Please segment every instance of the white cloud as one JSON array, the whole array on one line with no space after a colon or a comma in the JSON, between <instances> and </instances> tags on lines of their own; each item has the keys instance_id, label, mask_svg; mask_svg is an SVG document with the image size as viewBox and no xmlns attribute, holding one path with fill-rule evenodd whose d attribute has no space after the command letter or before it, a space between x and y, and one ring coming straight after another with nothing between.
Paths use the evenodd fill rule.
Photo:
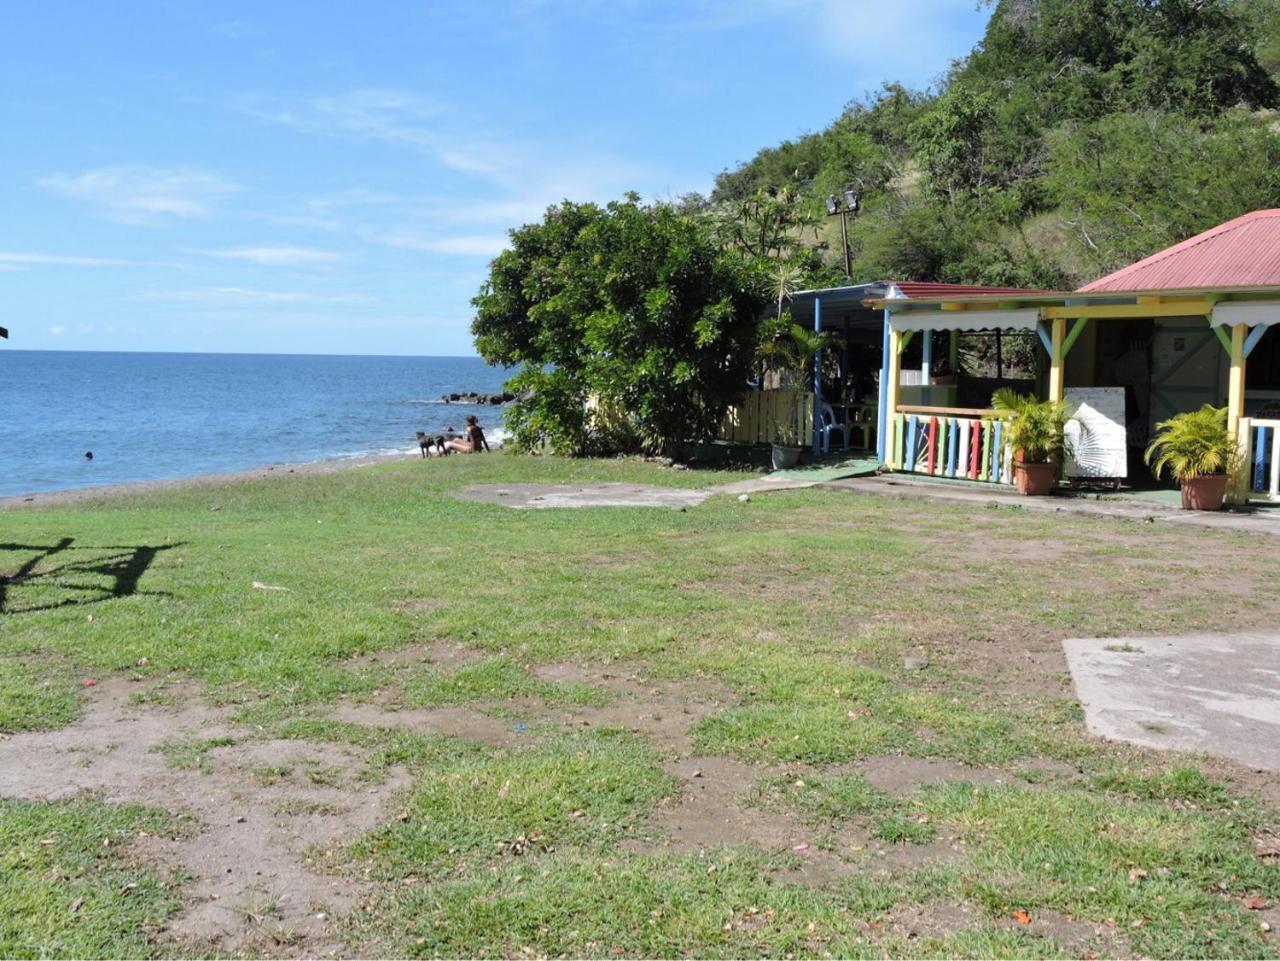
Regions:
<instances>
[{"instance_id":1,"label":"white cloud","mask_svg":"<svg viewBox=\"0 0 1280 961\"><path fill-rule=\"evenodd\" d=\"M891 5L877 0L690 0L683 17L666 22L669 29L719 33L764 24L775 24L778 30L813 38L815 46L827 56L859 65L868 78L898 79L913 83L932 81L932 76L919 77L922 71L943 74L950 57L964 56L979 35L985 17L975 18L973 3L961 3L956 0L899 0ZM970 23L976 24L977 35L957 43L958 35ZM889 43L876 42L888 37Z\"/></svg>"},{"instance_id":2,"label":"white cloud","mask_svg":"<svg viewBox=\"0 0 1280 961\"><path fill-rule=\"evenodd\" d=\"M463 256L488 257L495 256L508 246L509 240L506 235L492 235L470 234L434 237L423 237L407 232L398 232L374 238L390 246L435 253Z\"/></svg>"},{"instance_id":3,"label":"white cloud","mask_svg":"<svg viewBox=\"0 0 1280 961\"><path fill-rule=\"evenodd\" d=\"M26 252L0 252L0 270L16 270L36 266L90 267L127 266L130 262L109 258L54 255Z\"/></svg>"},{"instance_id":4,"label":"white cloud","mask_svg":"<svg viewBox=\"0 0 1280 961\"><path fill-rule=\"evenodd\" d=\"M293 246L261 246L205 251L208 256L249 262L264 266L292 266L317 263L332 263L341 259L340 255L331 251Z\"/></svg>"},{"instance_id":5,"label":"white cloud","mask_svg":"<svg viewBox=\"0 0 1280 961\"><path fill-rule=\"evenodd\" d=\"M68 330L67 325L58 324L60 325L54 325L49 328L49 333L54 336L62 336L66 334Z\"/></svg>"},{"instance_id":6,"label":"white cloud","mask_svg":"<svg viewBox=\"0 0 1280 961\"><path fill-rule=\"evenodd\" d=\"M110 216L130 222L150 222L207 216L218 200L241 190L240 186L219 175L191 167L161 168L133 165L121 165L94 169L79 174L57 173L38 181L41 186L68 197L88 203Z\"/></svg>"},{"instance_id":7,"label":"white cloud","mask_svg":"<svg viewBox=\"0 0 1280 961\"><path fill-rule=\"evenodd\" d=\"M470 134L449 121L451 112L442 102L414 93L392 89L358 88L336 94L311 97L296 103L286 104L259 97L240 100L237 107L262 121L330 137L377 141L399 145L430 155L446 167L469 174L494 175L501 171L510 146L481 135Z\"/></svg>"},{"instance_id":8,"label":"white cloud","mask_svg":"<svg viewBox=\"0 0 1280 961\"><path fill-rule=\"evenodd\" d=\"M138 300L159 302L268 304L332 304L368 302L371 298L366 295L351 293L325 294L301 291L279 291L227 286L163 291L145 291L134 296Z\"/></svg>"}]
</instances>

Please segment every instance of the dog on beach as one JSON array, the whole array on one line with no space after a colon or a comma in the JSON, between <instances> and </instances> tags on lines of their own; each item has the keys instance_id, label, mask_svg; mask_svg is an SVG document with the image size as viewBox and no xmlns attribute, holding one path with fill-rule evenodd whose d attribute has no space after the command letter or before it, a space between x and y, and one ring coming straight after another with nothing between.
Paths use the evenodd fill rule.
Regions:
<instances>
[{"instance_id":1,"label":"dog on beach","mask_svg":"<svg viewBox=\"0 0 1280 961\"><path fill-rule=\"evenodd\" d=\"M429 435L422 431L417 431L416 436L421 456L425 458L432 454L437 455L444 455L448 453L445 436L439 435Z\"/></svg>"},{"instance_id":2,"label":"dog on beach","mask_svg":"<svg viewBox=\"0 0 1280 961\"><path fill-rule=\"evenodd\" d=\"M416 431L416 437L419 445L421 456L425 458L430 455L438 455L443 456L453 452L449 444L453 441L461 438L465 435L459 433L451 426L445 426L440 434L430 435L422 431Z\"/></svg>"}]
</instances>

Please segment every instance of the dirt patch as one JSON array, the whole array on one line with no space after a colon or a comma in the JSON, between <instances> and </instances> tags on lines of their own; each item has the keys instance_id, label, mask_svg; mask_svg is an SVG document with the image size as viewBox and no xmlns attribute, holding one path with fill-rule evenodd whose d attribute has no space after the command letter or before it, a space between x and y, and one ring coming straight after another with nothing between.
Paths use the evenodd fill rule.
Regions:
<instances>
[{"instance_id":1,"label":"dirt patch","mask_svg":"<svg viewBox=\"0 0 1280 961\"><path fill-rule=\"evenodd\" d=\"M617 697L612 703L599 708L579 708L551 713L559 719L574 726L615 726L646 735L656 747L684 755L692 751L692 739L689 732L694 723L712 714L735 699L726 687L711 678L699 678L695 680L652 682L633 672L586 665L556 663L534 666L533 673L541 679L555 683L585 683L608 690Z\"/></svg>"},{"instance_id":2,"label":"dirt patch","mask_svg":"<svg viewBox=\"0 0 1280 961\"><path fill-rule=\"evenodd\" d=\"M390 710L375 704L349 704L340 705L330 716L336 720L368 726L399 729L421 734L444 735L504 747L515 747L531 742L533 735L516 727L518 722L494 717L460 706L446 706L429 709Z\"/></svg>"},{"instance_id":3,"label":"dirt patch","mask_svg":"<svg viewBox=\"0 0 1280 961\"><path fill-rule=\"evenodd\" d=\"M861 763L857 769L873 787L899 797L914 793L926 785L960 781L976 784L1004 784L1013 780L1006 773L995 769L972 767L943 759L900 756L884 756L870 759Z\"/></svg>"},{"instance_id":4,"label":"dirt patch","mask_svg":"<svg viewBox=\"0 0 1280 961\"><path fill-rule=\"evenodd\" d=\"M443 598L435 598L416 597L412 598L403 598L392 601L389 605L393 610L415 613L431 613L443 609L447 604L447 600Z\"/></svg>"},{"instance_id":5,"label":"dirt patch","mask_svg":"<svg viewBox=\"0 0 1280 961\"><path fill-rule=\"evenodd\" d=\"M662 507L680 510L698 505L710 495L708 491L622 483L599 483L578 485L525 483L478 485L467 487L450 495L462 500L526 509L603 507Z\"/></svg>"},{"instance_id":6,"label":"dirt patch","mask_svg":"<svg viewBox=\"0 0 1280 961\"><path fill-rule=\"evenodd\" d=\"M921 904L901 905L894 908L884 917L868 923L868 933L877 940L899 938L911 941L945 937L992 921L974 905L937 901L928 901ZM1012 916L993 920L996 927L1050 939L1079 957L1091 952L1109 957L1129 957L1130 953L1126 942L1113 926L1078 920L1056 911L1045 909L1030 915L1030 924L1022 924Z\"/></svg>"},{"instance_id":7,"label":"dirt patch","mask_svg":"<svg viewBox=\"0 0 1280 961\"><path fill-rule=\"evenodd\" d=\"M208 748L186 769L160 748L183 739L235 738L236 732L218 711L189 695L175 708L130 703L140 684L112 678L92 689L80 720L57 731L15 735L0 744L0 794L35 799L55 799L92 791L110 801L139 803L194 817L200 831L175 838L149 837L136 842L141 855L192 878L189 906L170 923L163 937L202 952L236 952L303 957L344 951L333 917L352 908L362 883L324 873L316 866L315 849L343 843L381 822L390 799L409 782L399 768L379 785L354 780L364 764L353 749L303 741L252 741ZM270 767L278 780L264 785L261 769Z\"/></svg>"},{"instance_id":8,"label":"dirt patch","mask_svg":"<svg viewBox=\"0 0 1280 961\"><path fill-rule=\"evenodd\" d=\"M428 666L439 669L450 670L481 659L487 655L482 652L462 644L441 641L430 644L416 643L393 649L358 655L349 660L354 667L374 664L392 666Z\"/></svg>"},{"instance_id":9,"label":"dirt patch","mask_svg":"<svg viewBox=\"0 0 1280 961\"><path fill-rule=\"evenodd\" d=\"M746 806L743 802L759 778L778 771L720 757L689 757L664 764L664 769L683 781L683 793L656 812L655 824L666 836L652 847L677 853L695 853L722 846L756 844L767 849L792 848L809 842L813 831L787 816Z\"/></svg>"}]
</instances>

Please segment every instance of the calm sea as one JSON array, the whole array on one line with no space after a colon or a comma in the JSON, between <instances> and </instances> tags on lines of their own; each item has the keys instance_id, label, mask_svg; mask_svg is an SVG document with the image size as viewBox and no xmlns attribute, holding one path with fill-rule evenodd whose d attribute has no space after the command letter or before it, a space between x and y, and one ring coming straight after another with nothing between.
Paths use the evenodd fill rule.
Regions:
<instances>
[{"instance_id":1,"label":"calm sea","mask_svg":"<svg viewBox=\"0 0 1280 961\"><path fill-rule=\"evenodd\" d=\"M460 427L466 414L475 412L491 438L501 430L501 408L440 404L439 397L447 392L499 390L508 373L473 358L201 354L23 351L0 347L0 496L237 470L264 464L417 450L413 431Z\"/></svg>"}]
</instances>

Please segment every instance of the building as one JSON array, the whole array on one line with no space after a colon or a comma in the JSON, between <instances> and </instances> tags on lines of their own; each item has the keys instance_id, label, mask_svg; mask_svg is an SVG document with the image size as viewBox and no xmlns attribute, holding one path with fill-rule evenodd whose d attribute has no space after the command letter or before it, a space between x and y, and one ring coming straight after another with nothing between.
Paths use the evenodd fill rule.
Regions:
<instances>
[{"instance_id":1,"label":"building","mask_svg":"<svg viewBox=\"0 0 1280 961\"><path fill-rule=\"evenodd\" d=\"M1139 470L1140 456L1158 421L1207 403L1227 407L1229 428L1240 444L1247 464L1234 490L1236 500L1256 492L1280 497L1280 336L1272 328L1280 323L1280 210L1262 210L1232 220L1071 292L941 292L909 297L869 297L865 306L883 312L884 359L880 395L881 423L880 460L891 469L1007 482L1007 453L999 444L999 425L989 409L927 402L909 396L902 363L904 348L918 336L926 356L935 356L941 337L995 330L1037 337L1043 348L1046 374L1042 395L1058 400L1079 387L1124 389L1124 433L1129 463ZM938 456L939 449L951 453L958 440L969 456Z\"/></svg>"}]
</instances>

